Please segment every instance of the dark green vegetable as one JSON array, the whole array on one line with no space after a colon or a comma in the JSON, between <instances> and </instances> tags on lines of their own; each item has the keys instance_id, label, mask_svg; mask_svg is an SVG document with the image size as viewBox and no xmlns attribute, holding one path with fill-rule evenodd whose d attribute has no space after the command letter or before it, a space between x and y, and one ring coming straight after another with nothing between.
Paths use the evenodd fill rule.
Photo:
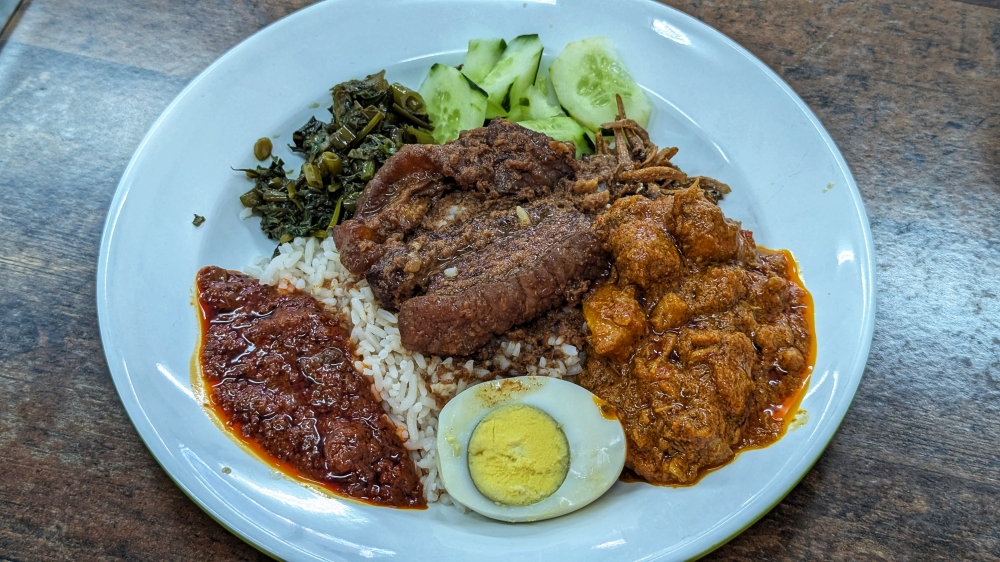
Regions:
<instances>
[{"instance_id":1,"label":"dark green vegetable","mask_svg":"<svg viewBox=\"0 0 1000 562\"><path fill-rule=\"evenodd\" d=\"M256 159L261 161L265 160L271 156L273 146L271 140L265 136L256 141L253 150Z\"/></svg>"},{"instance_id":2,"label":"dark green vegetable","mask_svg":"<svg viewBox=\"0 0 1000 562\"><path fill-rule=\"evenodd\" d=\"M426 114L424 101L418 93L395 82L391 87L393 95L394 103L406 111L412 114Z\"/></svg>"},{"instance_id":3,"label":"dark green vegetable","mask_svg":"<svg viewBox=\"0 0 1000 562\"><path fill-rule=\"evenodd\" d=\"M323 170L327 176L339 176L343 171L343 164L339 156L331 152L323 152L320 159Z\"/></svg>"},{"instance_id":4,"label":"dark green vegetable","mask_svg":"<svg viewBox=\"0 0 1000 562\"><path fill-rule=\"evenodd\" d=\"M337 224L340 217L343 199L338 199L337 205L335 208L329 224L329 228L331 228Z\"/></svg>"},{"instance_id":5,"label":"dark green vegetable","mask_svg":"<svg viewBox=\"0 0 1000 562\"><path fill-rule=\"evenodd\" d=\"M331 123L325 123L313 117L293 134L291 149L305 159L298 177L290 180L281 159L273 158L269 167L242 170L256 185L240 197L241 203L261 217L261 228L270 238L284 242L300 236L325 237L329 228L352 216L363 188L388 158L404 144L433 142L430 132L431 126L423 100L418 93L398 84L388 84L383 71L363 79L345 82L332 88ZM266 141L270 154L270 140L260 138L258 145Z\"/></svg>"},{"instance_id":6,"label":"dark green vegetable","mask_svg":"<svg viewBox=\"0 0 1000 562\"><path fill-rule=\"evenodd\" d=\"M192 223L196 228L205 222L205 217L200 215L194 214L194 218L192 222Z\"/></svg>"},{"instance_id":7,"label":"dark green vegetable","mask_svg":"<svg viewBox=\"0 0 1000 562\"><path fill-rule=\"evenodd\" d=\"M323 182L320 170L316 165L306 162L302 167L302 172L308 186L316 188L323 188Z\"/></svg>"}]
</instances>

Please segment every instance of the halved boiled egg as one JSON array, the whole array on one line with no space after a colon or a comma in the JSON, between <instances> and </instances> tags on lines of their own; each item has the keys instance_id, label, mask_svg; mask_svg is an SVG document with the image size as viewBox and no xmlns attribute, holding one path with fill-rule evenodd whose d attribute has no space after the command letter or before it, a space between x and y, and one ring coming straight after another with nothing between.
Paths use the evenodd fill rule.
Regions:
<instances>
[{"instance_id":1,"label":"halved boiled egg","mask_svg":"<svg viewBox=\"0 0 1000 562\"><path fill-rule=\"evenodd\" d=\"M615 483L624 465L626 447L624 432L613 407L578 385L555 378L524 376L483 383L468 389L451 400L440 412L437 438L439 471L446 490L455 501L487 517L512 522L535 521L559 516L576 510L594 501Z\"/></svg>"}]
</instances>

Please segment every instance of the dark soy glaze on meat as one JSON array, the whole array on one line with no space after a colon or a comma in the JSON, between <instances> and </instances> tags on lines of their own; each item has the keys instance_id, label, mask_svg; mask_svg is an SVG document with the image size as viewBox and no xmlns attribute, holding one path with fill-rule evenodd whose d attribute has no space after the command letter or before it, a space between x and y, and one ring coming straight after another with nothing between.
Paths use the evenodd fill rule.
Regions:
<instances>
[{"instance_id":1,"label":"dark soy glaze on meat","mask_svg":"<svg viewBox=\"0 0 1000 562\"><path fill-rule=\"evenodd\" d=\"M343 264L355 275L364 275L381 307L398 311L401 342L409 350L440 355L469 355L495 338L529 323L559 306L576 306L589 285L607 272L611 261L591 228L595 218L620 196L641 193L651 199L695 185L716 201L730 188L710 178L690 178L670 161L677 148L658 149L638 124L625 118L622 106L617 121L605 125L615 131L615 154L602 142L597 142L597 153L576 161L574 145L553 139L501 118L493 119L488 126L462 132L458 139L441 146L407 145L392 156L369 183L358 202L356 215L332 231Z\"/></svg>"},{"instance_id":2,"label":"dark soy glaze on meat","mask_svg":"<svg viewBox=\"0 0 1000 562\"><path fill-rule=\"evenodd\" d=\"M625 427L628 448L626 467L649 482L664 484L693 484L707 470L730 462L739 450L771 444L783 434L816 358L811 298L798 279L794 263L789 253L757 249L750 232L742 230L694 187L652 200L640 197L619 198L594 226L606 249L615 257L612 277L584 299L583 310L589 329L587 367L579 378L579 383L616 407Z\"/></svg>"},{"instance_id":3,"label":"dark soy glaze on meat","mask_svg":"<svg viewBox=\"0 0 1000 562\"><path fill-rule=\"evenodd\" d=\"M251 448L294 476L312 481L339 494L378 505L411 508L426 508L418 473L399 435L373 394L370 382L353 368L349 334L313 297L296 291L286 292L260 283L245 275L215 267L205 267L198 273L196 283L202 318L202 346L198 358L212 404L221 420Z\"/></svg>"},{"instance_id":4,"label":"dark soy glaze on meat","mask_svg":"<svg viewBox=\"0 0 1000 562\"><path fill-rule=\"evenodd\" d=\"M442 146L407 145L389 159L364 190L355 217L333 230L343 264L354 274L364 274L381 306L398 311L401 340L407 349L441 355L467 355L514 327L572 300L580 284L597 278L607 267L607 256L590 230L593 220L588 206L603 206L609 194L573 193L577 169L572 144L559 142L500 118L486 127L463 132L459 139ZM522 208L529 221L518 220L517 208Z\"/></svg>"},{"instance_id":5,"label":"dark soy glaze on meat","mask_svg":"<svg viewBox=\"0 0 1000 562\"><path fill-rule=\"evenodd\" d=\"M481 252L454 260L449 265L458 271L452 278L440 272L431 277L432 290L404 301L399 308L399 318L404 345L417 349L440 349L445 352L463 355L470 353L514 326L523 324L572 299L575 287L599 276L607 269L606 254L589 230L591 219L578 212L554 211L522 229L521 235L508 237L493 244L486 260ZM536 217L534 205L525 212ZM450 320L445 322L425 320L441 318ZM446 347L440 344L445 341L452 342ZM462 338L452 337L458 331Z\"/></svg>"}]
</instances>

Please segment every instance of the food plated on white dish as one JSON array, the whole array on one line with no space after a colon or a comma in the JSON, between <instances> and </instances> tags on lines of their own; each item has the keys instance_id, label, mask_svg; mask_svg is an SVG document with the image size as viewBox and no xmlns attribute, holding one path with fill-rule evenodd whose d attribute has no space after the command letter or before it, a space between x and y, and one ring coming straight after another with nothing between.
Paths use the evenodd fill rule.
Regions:
<instances>
[{"instance_id":1,"label":"food plated on white dish","mask_svg":"<svg viewBox=\"0 0 1000 562\"><path fill-rule=\"evenodd\" d=\"M140 433L170 475L203 507L240 536L279 557L363 556L363 552L433 557L451 552L455 557L485 541L524 552L567 548L583 557L694 556L715 547L767 511L802 476L832 436L860 378L871 332L870 237L858 194L837 150L799 99L746 53L710 29L668 8L642 3L627 4L606 29L560 30L560 22L584 21L580 6L483 4L477 10L495 10L497 24L478 35L515 37L536 32L555 56L566 45L588 36L607 36L650 101L649 135L655 145L681 148L673 160L681 170L718 180L733 188L716 207L754 233L755 244L789 249L814 300L816 355L797 424L769 447L745 451L692 486L678 488L619 482L591 505L562 517L512 526L436 503L426 510L398 510L361 504L331 495L275 469L220 430L190 369L200 327L191 305L193 277L203 265L241 271L259 255L270 256L277 245L260 231L256 219L240 219L248 180L227 167L251 168L257 164L250 148L259 137L272 135L280 157L293 162L291 133L311 116L323 119L331 85L386 70L387 80L419 86L434 63L455 67L463 62L469 36L435 37L426 47L390 41L376 52L358 53L346 68L333 64L301 74L287 71L295 56L280 49L280 36L296 31L309 37L317 22L360 8L348 2L317 5L276 24L235 49L194 82L155 125L127 171L109 217L99 268L102 331L116 385ZM255 83L240 87L239 108L222 108L197 94L225 91L241 77L253 58L268 50L274 58L257 58L283 78L267 88ZM182 155L194 160L167 183L151 150L173 162ZM528 215L526 228L542 228L548 219L529 205L513 205L510 217L520 225L519 207ZM157 333L132 330L140 321L139 309L165 327ZM143 309L123 289L126 282L155 297ZM273 261L289 259L297 250L294 238L285 254L257 264L262 281ZM375 531L386 526L407 529L411 544ZM444 267L437 295L466 277L446 275ZM746 86L741 94L719 86L735 79ZM623 275L636 290L649 291L640 277ZM688 69L684 87L664 77ZM660 68L632 52L654 53ZM313 258L332 249L313 241ZM449 3L430 3L423 10L448 10ZM725 76L692 69L726 67ZM201 227L190 224L191 213L206 217ZM683 467L675 466L677 480L691 477ZM669 530L650 539L650 525ZM604 243L614 255L613 232ZM790 352L782 360L794 366L796 359ZM166 217L188 217L173 225ZM844 189L822 191L831 183ZM613 344L605 357L618 355ZM508 356L502 340L496 349Z\"/></svg>"}]
</instances>

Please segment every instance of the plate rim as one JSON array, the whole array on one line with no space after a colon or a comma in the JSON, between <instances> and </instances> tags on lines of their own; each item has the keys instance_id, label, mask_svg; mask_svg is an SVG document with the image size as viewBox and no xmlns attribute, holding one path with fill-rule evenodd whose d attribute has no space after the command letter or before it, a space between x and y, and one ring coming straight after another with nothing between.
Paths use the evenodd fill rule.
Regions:
<instances>
[{"instance_id":1,"label":"plate rim","mask_svg":"<svg viewBox=\"0 0 1000 562\"><path fill-rule=\"evenodd\" d=\"M854 212L850 220L859 219L866 258L858 262L862 287L862 328L858 336L858 349L849 371L851 376L832 412L838 421L821 440L814 441L794 465L793 475L779 486L781 490L771 502L757 496L716 526L723 526L741 513L757 511L745 524L728 532L723 538L693 554L694 559L703 557L722 546L755 524L783 500L807 476L834 438L842 425L863 376L871 348L876 312L875 273L875 249L869 219L854 177L839 148L811 109L787 83L762 61L741 45L714 27L680 10L653 0L626 0L632 4L639 4L651 11L660 10L691 25L704 28L713 38L742 56L774 83L795 105L819 135L846 180ZM235 57L250 43L260 40L264 32L330 4L360 0L324 0L292 12L255 31L222 54L187 84L166 107L150 127L136 148L117 185L103 225L97 264L95 293L102 348L116 390L132 425L158 465L184 494L221 526L257 550L269 556L277 556L280 550L249 534L245 534L229 524L224 515L200 498L165 467L160 455L172 456L163 443L155 442L160 435L137 399L131 375L114 350L107 290L109 257L117 223L132 186L130 180L139 159L164 122L180 103L192 93L206 77ZM658 559L666 555L665 548L649 554L644 559ZM279 544L300 555L306 553L287 541ZM226 504L232 515L244 519L233 506ZM114 365L123 370L125 375L116 374ZM149 429L140 429L140 421Z\"/></svg>"}]
</instances>

